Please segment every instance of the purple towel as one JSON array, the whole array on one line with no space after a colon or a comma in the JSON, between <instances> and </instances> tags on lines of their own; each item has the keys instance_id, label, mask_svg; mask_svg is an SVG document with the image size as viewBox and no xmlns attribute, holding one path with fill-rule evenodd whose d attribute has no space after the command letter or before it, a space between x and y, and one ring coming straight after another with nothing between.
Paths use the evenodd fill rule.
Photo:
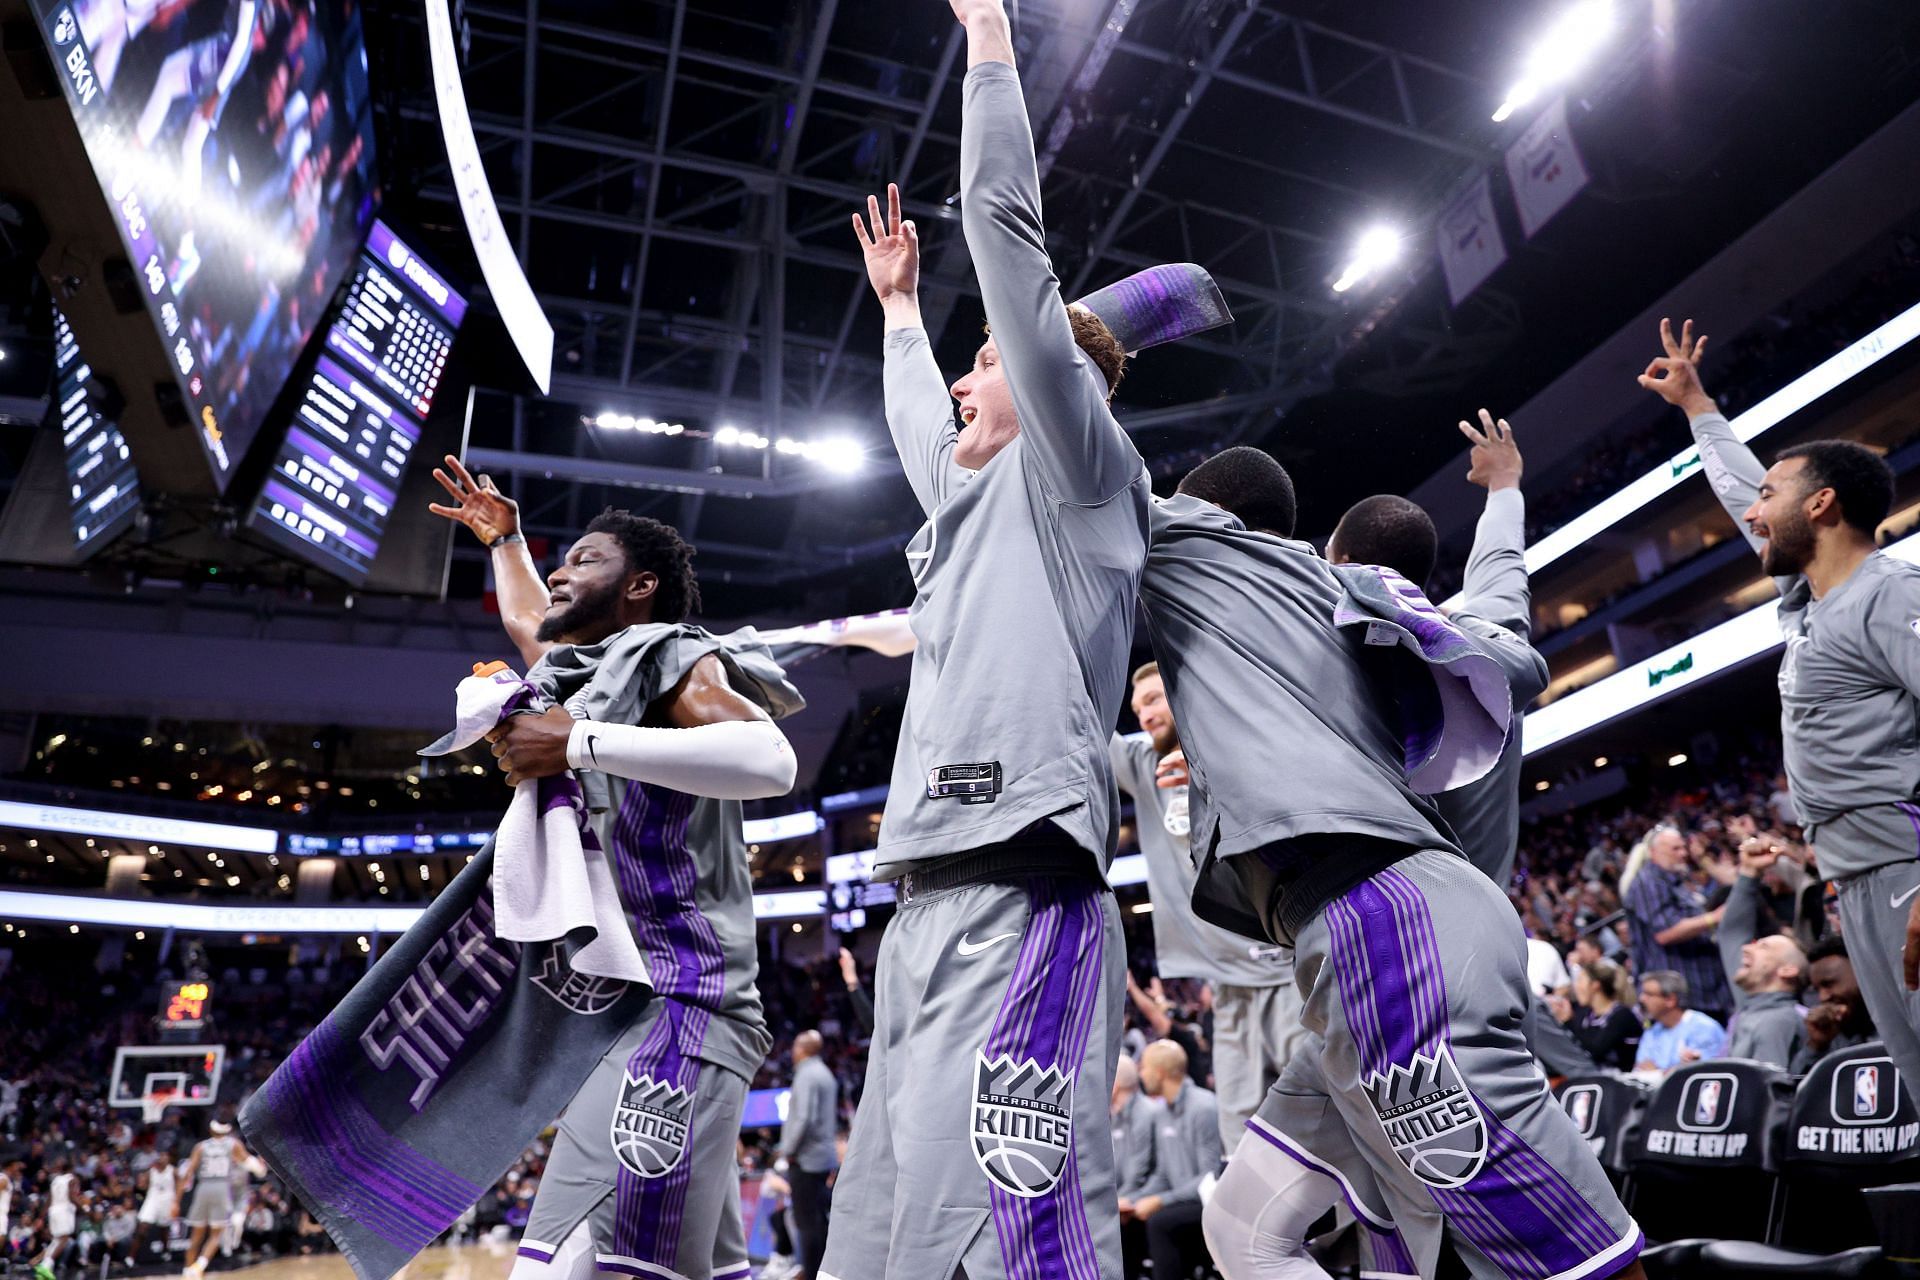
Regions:
<instances>
[{"instance_id":1,"label":"purple towel","mask_svg":"<svg viewBox=\"0 0 1920 1280\"><path fill-rule=\"evenodd\" d=\"M1077 303L1102 320L1128 354L1171 342L1231 323L1232 316L1216 283L1202 267L1191 263L1159 265L1139 272L1084 297Z\"/></svg>"}]
</instances>

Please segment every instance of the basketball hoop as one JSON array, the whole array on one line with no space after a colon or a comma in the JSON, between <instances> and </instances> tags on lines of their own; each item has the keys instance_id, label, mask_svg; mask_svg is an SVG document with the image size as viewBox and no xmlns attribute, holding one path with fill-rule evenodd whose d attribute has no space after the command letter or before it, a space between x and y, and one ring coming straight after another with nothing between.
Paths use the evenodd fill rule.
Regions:
<instances>
[{"instance_id":1,"label":"basketball hoop","mask_svg":"<svg viewBox=\"0 0 1920 1280\"><path fill-rule=\"evenodd\" d=\"M149 1125L155 1125L160 1122L166 1109L175 1100L176 1090L162 1088L158 1090L142 1094L140 1102L144 1122Z\"/></svg>"}]
</instances>

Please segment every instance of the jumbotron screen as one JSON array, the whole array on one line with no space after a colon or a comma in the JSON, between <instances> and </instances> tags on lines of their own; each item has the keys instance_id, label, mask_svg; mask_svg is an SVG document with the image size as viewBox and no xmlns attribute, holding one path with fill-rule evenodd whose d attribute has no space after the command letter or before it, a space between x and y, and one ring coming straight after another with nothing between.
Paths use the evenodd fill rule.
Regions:
<instances>
[{"instance_id":1,"label":"jumbotron screen","mask_svg":"<svg viewBox=\"0 0 1920 1280\"><path fill-rule=\"evenodd\" d=\"M224 491L312 335L362 239L378 200L366 58L359 0L32 0L94 169L113 210L139 290L167 351L198 440L219 488Z\"/></svg>"},{"instance_id":2,"label":"jumbotron screen","mask_svg":"<svg viewBox=\"0 0 1920 1280\"><path fill-rule=\"evenodd\" d=\"M117 424L106 414L90 388L91 372L65 316L55 308L54 385L75 547L84 555L116 535L132 521L140 506L138 481L129 447Z\"/></svg>"},{"instance_id":3,"label":"jumbotron screen","mask_svg":"<svg viewBox=\"0 0 1920 1280\"><path fill-rule=\"evenodd\" d=\"M446 371L447 360L467 305L465 299L385 225L376 220L342 304L327 330L325 342L253 512L249 524L300 559L357 585L366 581L398 497L407 466Z\"/></svg>"}]
</instances>

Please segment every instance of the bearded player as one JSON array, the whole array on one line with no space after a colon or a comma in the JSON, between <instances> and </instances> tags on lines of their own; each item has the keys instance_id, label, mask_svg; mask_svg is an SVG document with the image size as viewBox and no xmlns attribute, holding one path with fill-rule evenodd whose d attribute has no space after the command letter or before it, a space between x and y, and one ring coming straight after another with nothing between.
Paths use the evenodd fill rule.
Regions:
<instances>
[{"instance_id":1,"label":"bearded player","mask_svg":"<svg viewBox=\"0 0 1920 1280\"><path fill-rule=\"evenodd\" d=\"M1659 331L1664 354L1652 361L1638 382L1685 412L1713 492L1753 546L1781 594L1779 621L1786 648L1778 674L1784 756L1791 794L1817 852L1820 875L1838 885L1841 927L1866 1006L1910 1093L1920 1102L1920 863L1915 834L1920 828L1920 754L1914 746L1920 720L1920 568L1878 551L1874 534L1892 505L1893 473L1879 455L1857 443L1833 439L1789 447L1764 468L1704 391L1697 367L1708 338L1694 338L1690 319L1677 339L1665 318Z\"/></svg>"},{"instance_id":2,"label":"bearded player","mask_svg":"<svg viewBox=\"0 0 1920 1280\"><path fill-rule=\"evenodd\" d=\"M796 710L800 700L769 660L763 669L683 619L699 605L690 547L661 522L612 509L595 518L543 583L528 551L514 502L450 457L435 475L456 503L431 510L467 525L491 550L504 625L531 668L555 676L565 703L542 714L512 715L494 735L494 753L510 784L577 770L591 800L602 774L610 800L593 816L658 995L603 1058L565 1113L516 1260L511 1280L577 1280L595 1270L660 1280L742 1280L749 1274L734 1149L749 1084L771 1045L758 992L755 922L740 800L785 794L796 776L793 752L767 712ZM615 676L584 680L569 675L598 668Z\"/></svg>"}]
</instances>

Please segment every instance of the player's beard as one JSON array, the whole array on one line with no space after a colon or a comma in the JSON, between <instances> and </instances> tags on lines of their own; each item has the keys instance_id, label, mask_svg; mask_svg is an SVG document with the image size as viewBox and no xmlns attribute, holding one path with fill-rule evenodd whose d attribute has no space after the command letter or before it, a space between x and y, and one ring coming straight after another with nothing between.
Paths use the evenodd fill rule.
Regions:
<instances>
[{"instance_id":1,"label":"player's beard","mask_svg":"<svg viewBox=\"0 0 1920 1280\"><path fill-rule=\"evenodd\" d=\"M1814 534L1811 524L1803 512L1796 510L1787 520L1770 523L1767 543L1762 555L1762 570L1770 576L1791 576L1803 572L1814 551Z\"/></svg>"},{"instance_id":2,"label":"player's beard","mask_svg":"<svg viewBox=\"0 0 1920 1280\"><path fill-rule=\"evenodd\" d=\"M1163 757L1180 748L1180 743L1176 727L1170 725L1162 731L1151 734L1152 745L1159 756Z\"/></svg>"},{"instance_id":3,"label":"player's beard","mask_svg":"<svg viewBox=\"0 0 1920 1280\"><path fill-rule=\"evenodd\" d=\"M594 593L576 596L560 614L544 617L536 632L536 639L542 643L562 641L566 637L592 628L615 617L621 583L615 582Z\"/></svg>"}]
</instances>

